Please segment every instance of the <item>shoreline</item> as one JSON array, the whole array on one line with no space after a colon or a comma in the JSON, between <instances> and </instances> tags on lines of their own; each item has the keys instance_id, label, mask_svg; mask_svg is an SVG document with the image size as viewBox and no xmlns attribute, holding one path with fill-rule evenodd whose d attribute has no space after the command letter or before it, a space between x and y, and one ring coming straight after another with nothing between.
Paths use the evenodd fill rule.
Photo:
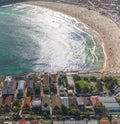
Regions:
<instances>
[{"instance_id":1,"label":"shoreline","mask_svg":"<svg viewBox=\"0 0 120 124\"><path fill-rule=\"evenodd\" d=\"M60 12L61 12L74 18L88 26L89 28L93 30L93 34L95 31L95 35L99 36L96 38L100 38L99 41L101 42L101 46L103 47L103 50L105 57L106 62L103 64L103 68L99 71L102 73L106 73L104 74L111 73L120 73L120 54L119 56L120 50L120 29L115 22L114 22L109 18L105 16L101 15L97 12L92 10L89 10L86 8L81 7L73 5L65 4L56 2L52 3L53 2L33 1L30 2L22 2L26 4L39 6L54 10ZM102 46L104 45L104 47ZM117 43L114 43L115 42Z\"/></svg>"}]
</instances>

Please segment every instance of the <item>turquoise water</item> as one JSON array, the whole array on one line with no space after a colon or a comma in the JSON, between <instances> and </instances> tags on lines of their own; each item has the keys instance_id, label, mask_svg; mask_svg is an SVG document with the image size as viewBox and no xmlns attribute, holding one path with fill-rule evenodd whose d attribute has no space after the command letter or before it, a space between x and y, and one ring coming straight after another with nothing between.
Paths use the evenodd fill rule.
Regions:
<instances>
[{"instance_id":1,"label":"turquoise water","mask_svg":"<svg viewBox=\"0 0 120 124\"><path fill-rule=\"evenodd\" d=\"M90 33L88 28L84 26L84 24L78 22L73 18L58 12L43 8L29 5L19 4L15 4L17 5L12 5L0 7L0 74L15 74L28 73L34 71L40 71L44 72L51 71L57 71L76 70L80 70L87 71L91 70L94 71L98 70L103 67L104 60L104 56L102 48L96 41Z\"/></svg>"}]
</instances>

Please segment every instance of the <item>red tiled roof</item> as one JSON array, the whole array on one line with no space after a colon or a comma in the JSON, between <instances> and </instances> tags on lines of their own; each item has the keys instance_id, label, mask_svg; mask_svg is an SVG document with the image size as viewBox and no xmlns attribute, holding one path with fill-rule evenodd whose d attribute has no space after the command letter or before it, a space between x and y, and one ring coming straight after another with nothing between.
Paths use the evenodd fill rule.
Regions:
<instances>
[{"instance_id":1,"label":"red tiled roof","mask_svg":"<svg viewBox=\"0 0 120 124\"><path fill-rule=\"evenodd\" d=\"M26 105L30 107L31 98L30 97L26 97L25 99L24 97L24 106L26 106Z\"/></svg>"},{"instance_id":2,"label":"red tiled roof","mask_svg":"<svg viewBox=\"0 0 120 124\"><path fill-rule=\"evenodd\" d=\"M100 124L110 124L110 121L108 120L100 120Z\"/></svg>"},{"instance_id":3,"label":"red tiled roof","mask_svg":"<svg viewBox=\"0 0 120 124\"><path fill-rule=\"evenodd\" d=\"M11 106L12 100L12 96L8 96L5 101L5 105L9 107Z\"/></svg>"},{"instance_id":4,"label":"red tiled roof","mask_svg":"<svg viewBox=\"0 0 120 124\"><path fill-rule=\"evenodd\" d=\"M19 122L19 124L26 124L26 120L25 119L21 119Z\"/></svg>"},{"instance_id":5,"label":"red tiled roof","mask_svg":"<svg viewBox=\"0 0 120 124\"><path fill-rule=\"evenodd\" d=\"M100 104L100 102L97 96L91 96L91 101L93 106L99 106Z\"/></svg>"},{"instance_id":6,"label":"red tiled roof","mask_svg":"<svg viewBox=\"0 0 120 124\"><path fill-rule=\"evenodd\" d=\"M37 120L33 120L32 119L31 124L39 124L39 121Z\"/></svg>"}]
</instances>

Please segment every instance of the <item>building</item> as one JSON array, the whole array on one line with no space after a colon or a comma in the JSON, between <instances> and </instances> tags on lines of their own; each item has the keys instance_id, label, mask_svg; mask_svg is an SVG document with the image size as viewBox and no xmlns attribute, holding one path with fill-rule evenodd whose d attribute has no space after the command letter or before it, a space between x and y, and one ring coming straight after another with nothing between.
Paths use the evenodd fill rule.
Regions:
<instances>
[{"instance_id":1,"label":"building","mask_svg":"<svg viewBox=\"0 0 120 124\"><path fill-rule=\"evenodd\" d=\"M24 100L24 106L23 107L27 109L30 109L31 105L31 97L25 97Z\"/></svg>"},{"instance_id":2,"label":"building","mask_svg":"<svg viewBox=\"0 0 120 124\"><path fill-rule=\"evenodd\" d=\"M115 98L113 97L99 97L100 102L104 105L107 110L108 113L111 114L119 114L120 112L120 107Z\"/></svg>"},{"instance_id":3,"label":"building","mask_svg":"<svg viewBox=\"0 0 120 124\"><path fill-rule=\"evenodd\" d=\"M6 111L10 111L12 102L12 96L8 96L7 98L6 96L5 103L5 109Z\"/></svg>"},{"instance_id":4,"label":"building","mask_svg":"<svg viewBox=\"0 0 120 124\"><path fill-rule=\"evenodd\" d=\"M120 119L114 119L113 121L112 119L112 124L120 124Z\"/></svg>"},{"instance_id":5,"label":"building","mask_svg":"<svg viewBox=\"0 0 120 124\"><path fill-rule=\"evenodd\" d=\"M76 124L75 121L64 121L64 124Z\"/></svg>"},{"instance_id":6,"label":"building","mask_svg":"<svg viewBox=\"0 0 120 124\"><path fill-rule=\"evenodd\" d=\"M21 119L19 122L19 124L27 124L27 121L25 119Z\"/></svg>"},{"instance_id":7,"label":"building","mask_svg":"<svg viewBox=\"0 0 120 124\"><path fill-rule=\"evenodd\" d=\"M14 96L14 94L16 87L16 82L13 80L9 80L11 81L6 80L4 83L4 87L2 89L2 95L4 99L8 96Z\"/></svg>"},{"instance_id":8,"label":"building","mask_svg":"<svg viewBox=\"0 0 120 124\"><path fill-rule=\"evenodd\" d=\"M45 86L49 87L49 82L50 78L49 80L49 74L47 73L45 73L43 77L43 86Z\"/></svg>"},{"instance_id":9,"label":"building","mask_svg":"<svg viewBox=\"0 0 120 124\"><path fill-rule=\"evenodd\" d=\"M20 80L18 83L18 88L17 86L18 92L23 92L25 87L25 81L24 80Z\"/></svg>"},{"instance_id":10,"label":"building","mask_svg":"<svg viewBox=\"0 0 120 124\"><path fill-rule=\"evenodd\" d=\"M90 99L90 97L83 97L83 101L84 101L85 108L92 109L93 109L93 107L92 103Z\"/></svg>"},{"instance_id":11,"label":"building","mask_svg":"<svg viewBox=\"0 0 120 124\"><path fill-rule=\"evenodd\" d=\"M76 97L78 108L81 110L79 111L84 111L85 109L84 101L82 97Z\"/></svg>"},{"instance_id":12,"label":"building","mask_svg":"<svg viewBox=\"0 0 120 124\"><path fill-rule=\"evenodd\" d=\"M69 107L68 98L69 97L60 97L61 103L63 105L67 107Z\"/></svg>"},{"instance_id":13,"label":"building","mask_svg":"<svg viewBox=\"0 0 120 124\"><path fill-rule=\"evenodd\" d=\"M61 105L60 96L51 96L52 106L52 112L55 113L59 110L61 109Z\"/></svg>"},{"instance_id":14,"label":"building","mask_svg":"<svg viewBox=\"0 0 120 124\"><path fill-rule=\"evenodd\" d=\"M94 108L95 107L102 105L101 104L97 96L91 96L90 99Z\"/></svg>"},{"instance_id":15,"label":"building","mask_svg":"<svg viewBox=\"0 0 120 124\"><path fill-rule=\"evenodd\" d=\"M41 107L43 112L50 112L50 97L48 96L42 96L41 101Z\"/></svg>"},{"instance_id":16,"label":"building","mask_svg":"<svg viewBox=\"0 0 120 124\"><path fill-rule=\"evenodd\" d=\"M40 84L39 83L35 83L35 98L40 98Z\"/></svg>"},{"instance_id":17,"label":"building","mask_svg":"<svg viewBox=\"0 0 120 124\"><path fill-rule=\"evenodd\" d=\"M69 104L69 108L78 108L76 98L74 97L69 97L68 100Z\"/></svg>"},{"instance_id":18,"label":"building","mask_svg":"<svg viewBox=\"0 0 120 124\"><path fill-rule=\"evenodd\" d=\"M51 75L50 73L50 82L55 84L58 83L58 77L56 73L52 73Z\"/></svg>"},{"instance_id":19,"label":"building","mask_svg":"<svg viewBox=\"0 0 120 124\"><path fill-rule=\"evenodd\" d=\"M72 74L70 73L66 73L67 80L69 89L74 89L75 85Z\"/></svg>"},{"instance_id":20,"label":"building","mask_svg":"<svg viewBox=\"0 0 120 124\"><path fill-rule=\"evenodd\" d=\"M53 124L63 124L63 121L53 121Z\"/></svg>"},{"instance_id":21,"label":"building","mask_svg":"<svg viewBox=\"0 0 120 124\"><path fill-rule=\"evenodd\" d=\"M32 95L34 86L33 85L33 80L29 80L27 84L27 94L28 96Z\"/></svg>"},{"instance_id":22,"label":"building","mask_svg":"<svg viewBox=\"0 0 120 124\"><path fill-rule=\"evenodd\" d=\"M39 113L40 112L41 102L40 100L33 100L32 103L32 111L35 113Z\"/></svg>"},{"instance_id":23,"label":"building","mask_svg":"<svg viewBox=\"0 0 120 124\"><path fill-rule=\"evenodd\" d=\"M97 120L90 120L88 124L99 124Z\"/></svg>"},{"instance_id":24,"label":"building","mask_svg":"<svg viewBox=\"0 0 120 124\"><path fill-rule=\"evenodd\" d=\"M24 80L20 80L19 82L18 80L18 84L17 88L18 92L17 97L18 99L23 98L25 87L25 81Z\"/></svg>"},{"instance_id":25,"label":"building","mask_svg":"<svg viewBox=\"0 0 120 124\"><path fill-rule=\"evenodd\" d=\"M76 124L87 124L86 120L79 120L81 121L76 121Z\"/></svg>"},{"instance_id":26,"label":"building","mask_svg":"<svg viewBox=\"0 0 120 124\"><path fill-rule=\"evenodd\" d=\"M100 119L100 124L110 124L110 121L106 119L102 119L101 121Z\"/></svg>"},{"instance_id":27,"label":"building","mask_svg":"<svg viewBox=\"0 0 120 124\"><path fill-rule=\"evenodd\" d=\"M39 121L37 120L31 120L31 123L29 124L39 124Z\"/></svg>"}]
</instances>

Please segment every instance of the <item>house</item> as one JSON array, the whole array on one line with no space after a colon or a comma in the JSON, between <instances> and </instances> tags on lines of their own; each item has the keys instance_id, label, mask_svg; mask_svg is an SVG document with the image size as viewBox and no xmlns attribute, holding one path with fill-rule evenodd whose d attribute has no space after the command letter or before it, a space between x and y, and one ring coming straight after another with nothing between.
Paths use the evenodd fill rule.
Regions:
<instances>
[{"instance_id":1,"label":"house","mask_svg":"<svg viewBox=\"0 0 120 124\"><path fill-rule=\"evenodd\" d=\"M74 97L70 97L68 98L69 108L78 108L76 98Z\"/></svg>"},{"instance_id":2,"label":"house","mask_svg":"<svg viewBox=\"0 0 120 124\"><path fill-rule=\"evenodd\" d=\"M76 124L75 121L64 121L64 124Z\"/></svg>"},{"instance_id":3,"label":"house","mask_svg":"<svg viewBox=\"0 0 120 124\"><path fill-rule=\"evenodd\" d=\"M112 124L120 124L120 119L114 119L113 121L112 119Z\"/></svg>"},{"instance_id":4,"label":"house","mask_svg":"<svg viewBox=\"0 0 120 124\"><path fill-rule=\"evenodd\" d=\"M97 120L91 120L87 123L90 124L99 124Z\"/></svg>"},{"instance_id":5,"label":"house","mask_svg":"<svg viewBox=\"0 0 120 124\"><path fill-rule=\"evenodd\" d=\"M32 111L35 113L39 113L40 112L41 102L40 100L33 100L32 103Z\"/></svg>"},{"instance_id":6,"label":"house","mask_svg":"<svg viewBox=\"0 0 120 124\"><path fill-rule=\"evenodd\" d=\"M110 96L111 97L98 97L100 101L105 107L106 108L108 113L111 114L119 114L120 112L120 105L119 105L114 97Z\"/></svg>"},{"instance_id":7,"label":"house","mask_svg":"<svg viewBox=\"0 0 120 124\"><path fill-rule=\"evenodd\" d=\"M61 104L67 107L69 107L68 98L69 97L60 97Z\"/></svg>"},{"instance_id":8,"label":"house","mask_svg":"<svg viewBox=\"0 0 120 124\"><path fill-rule=\"evenodd\" d=\"M50 86L49 82L50 78L49 80L49 74L47 73L45 73L43 77L43 84L42 82L43 90L44 94L48 94L46 95L50 94Z\"/></svg>"},{"instance_id":9,"label":"house","mask_svg":"<svg viewBox=\"0 0 120 124\"><path fill-rule=\"evenodd\" d=\"M69 91L68 89L68 96L74 96L74 92L71 88Z\"/></svg>"},{"instance_id":10,"label":"house","mask_svg":"<svg viewBox=\"0 0 120 124\"><path fill-rule=\"evenodd\" d=\"M63 121L53 121L53 124L63 124Z\"/></svg>"},{"instance_id":11,"label":"house","mask_svg":"<svg viewBox=\"0 0 120 124\"><path fill-rule=\"evenodd\" d=\"M27 124L27 121L25 119L21 119L19 122L19 124Z\"/></svg>"},{"instance_id":12,"label":"house","mask_svg":"<svg viewBox=\"0 0 120 124\"><path fill-rule=\"evenodd\" d=\"M58 95L54 96L51 96L52 105L52 109L53 113L55 113L59 110L61 109L61 105L60 96L56 96Z\"/></svg>"},{"instance_id":13,"label":"house","mask_svg":"<svg viewBox=\"0 0 120 124\"><path fill-rule=\"evenodd\" d=\"M48 96L42 96L41 101L41 107L43 112L50 112L50 97Z\"/></svg>"},{"instance_id":14,"label":"house","mask_svg":"<svg viewBox=\"0 0 120 124\"><path fill-rule=\"evenodd\" d=\"M40 98L40 84L39 83L35 83L35 98Z\"/></svg>"},{"instance_id":15,"label":"house","mask_svg":"<svg viewBox=\"0 0 120 124\"><path fill-rule=\"evenodd\" d=\"M92 103L90 99L90 97L83 97L83 101L84 101L85 108L92 109L93 109L93 107Z\"/></svg>"},{"instance_id":16,"label":"house","mask_svg":"<svg viewBox=\"0 0 120 124\"><path fill-rule=\"evenodd\" d=\"M81 121L76 121L76 124L87 124L86 120L79 120Z\"/></svg>"},{"instance_id":17,"label":"house","mask_svg":"<svg viewBox=\"0 0 120 124\"><path fill-rule=\"evenodd\" d=\"M8 96L7 98L6 96L5 103L5 109L6 111L10 111L13 98L12 100L12 96Z\"/></svg>"},{"instance_id":18,"label":"house","mask_svg":"<svg viewBox=\"0 0 120 124\"><path fill-rule=\"evenodd\" d=\"M29 109L30 109L31 105L31 97L25 97L24 100L24 106L22 107Z\"/></svg>"},{"instance_id":19,"label":"house","mask_svg":"<svg viewBox=\"0 0 120 124\"><path fill-rule=\"evenodd\" d=\"M49 74L47 73L45 73L43 77L43 86L45 86L49 87Z\"/></svg>"},{"instance_id":20,"label":"house","mask_svg":"<svg viewBox=\"0 0 120 124\"><path fill-rule=\"evenodd\" d=\"M29 124L39 124L39 121L37 120L31 120L31 123Z\"/></svg>"},{"instance_id":21,"label":"house","mask_svg":"<svg viewBox=\"0 0 120 124\"><path fill-rule=\"evenodd\" d=\"M25 81L24 80L20 80L19 82L18 80L18 87L17 88L18 92L23 92L25 88Z\"/></svg>"},{"instance_id":22,"label":"house","mask_svg":"<svg viewBox=\"0 0 120 124\"><path fill-rule=\"evenodd\" d=\"M50 82L54 84L58 83L58 77L56 73L52 73L51 75L50 73Z\"/></svg>"},{"instance_id":23,"label":"house","mask_svg":"<svg viewBox=\"0 0 120 124\"><path fill-rule=\"evenodd\" d=\"M96 107L101 105L99 100L97 96L91 96L90 99L92 103L93 107Z\"/></svg>"},{"instance_id":24,"label":"house","mask_svg":"<svg viewBox=\"0 0 120 124\"><path fill-rule=\"evenodd\" d=\"M78 108L81 110L79 111L84 111L85 109L84 100L83 102L83 97L76 97Z\"/></svg>"},{"instance_id":25,"label":"house","mask_svg":"<svg viewBox=\"0 0 120 124\"><path fill-rule=\"evenodd\" d=\"M100 119L100 124L110 124L110 121L106 119L102 119L101 121Z\"/></svg>"},{"instance_id":26,"label":"house","mask_svg":"<svg viewBox=\"0 0 120 124\"><path fill-rule=\"evenodd\" d=\"M34 89L33 84L33 80L28 80L27 87L27 95L30 96L33 92L33 87Z\"/></svg>"},{"instance_id":27,"label":"house","mask_svg":"<svg viewBox=\"0 0 120 124\"><path fill-rule=\"evenodd\" d=\"M74 89L75 85L72 74L70 73L66 73L67 80L69 89Z\"/></svg>"},{"instance_id":28,"label":"house","mask_svg":"<svg viewBox=\"0 0 120 124\"><path fill-rule=\"evenodd\" d=\"M2 95L4 99L8 96L14 96L14 94L16 87L16 82L13 80L9 80L11 81L6 80L4 83L4 87L2 89Z\"/></svg>"},{"instance_id":29,"label":"house","mask_svg":"<svg viewBox=\"0 0 120 124\"><path fill-rule=\"evenodd\" d=\"M25 87L25 81L24 80L20 80L19 82L18 80L18 84L17 88L18 92L17 97L18 99L23 98Z\"/></svg>"}]
</instances>

